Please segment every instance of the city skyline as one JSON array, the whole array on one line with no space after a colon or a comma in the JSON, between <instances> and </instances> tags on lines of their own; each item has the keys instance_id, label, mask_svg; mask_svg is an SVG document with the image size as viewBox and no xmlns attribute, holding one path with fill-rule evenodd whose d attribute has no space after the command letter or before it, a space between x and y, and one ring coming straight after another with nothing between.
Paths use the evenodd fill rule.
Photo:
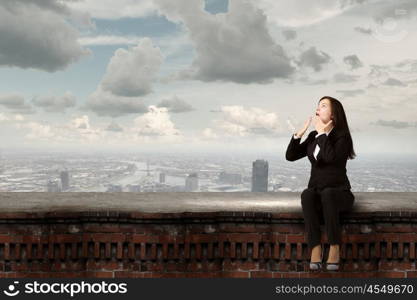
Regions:
<instances>
[{"instance_id":1,"label":"city skyline","mask_svg":"<svg viewBox=\"0 0 417 300\"><path fill-rule=\"evenodd\" d=\"M53 191L60 192L172 192L226 192L253 191L253 179L258 185L257 191L290 192L299 192L305 189L309 178L310 164L306 159L291 162L272 154L259 155L244 155L233 153L218 155L208 153L204 155L198 153L187 156L171 153L126 154L122 153L104 154L54 153L32 153L31 155L15 153L5 153L0 158L0 192L36 192ZM416 190L417 168L414 160L406 157L364 155L360 160L356 159L348 163L347 174L354 192L412 192ZM69 188L63 191L61 173L64 169L69 174ZM254 175L253 164L258 164Z\"/></svg>"}]
</instances>

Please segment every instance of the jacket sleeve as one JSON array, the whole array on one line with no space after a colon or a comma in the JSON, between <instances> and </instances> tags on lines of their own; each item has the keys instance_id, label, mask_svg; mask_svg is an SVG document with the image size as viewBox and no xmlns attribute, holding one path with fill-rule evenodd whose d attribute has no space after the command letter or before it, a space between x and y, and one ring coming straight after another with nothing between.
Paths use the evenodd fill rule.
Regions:
<instances>
[{"instance_id":1,"label":"jacket sleeve","mask_svg":"<svg viewBox=\"0 0 417 300\"><path fill-rule=\"evenodd\" d=\"M292 134L291 139L286 151L286 160L291 161L295 161L304 157L307 156L307 146L313 136L312 133L311 131L307 138L304 142L300 143L301 139L302 138L297 138L296 140Z\"/></svg>"},{"instance_id":2,"label":"jacket sleeve","mask_svg":"<svg viewBox=\"0 0 417 300\"><path fill-rule=\"evenodd\" d=\"M326 134L322 134L316 138L318 144L320 148L320 150L317 156L317 162L322 161L326 163L331 163L336 161L343 160L347 159L349 153L348 152L350 148L350 142L346 133L338 137L337 138L334 143L331 143Z\"/></svg>"}]
</instances>

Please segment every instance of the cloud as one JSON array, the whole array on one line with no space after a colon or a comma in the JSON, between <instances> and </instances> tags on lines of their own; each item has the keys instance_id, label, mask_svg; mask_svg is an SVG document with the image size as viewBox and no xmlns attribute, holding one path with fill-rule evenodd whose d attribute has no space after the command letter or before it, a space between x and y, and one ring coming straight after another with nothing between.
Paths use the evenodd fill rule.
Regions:
<instances>
[{"instance_id":1,"label":"cloud","mask_svg":"<svg viewBox=\"0 0 417 300\"><path fill-rule=\"evenodd\" d=\"M368 74L369 86L373 87L388 86L393 86L404 87L416 84L417 60L413 59L405 59L396 63L383 65L370 65L370 71Z\"/></svg>"},{"instance_id":2,"label":"cloud","mask_svg":"<svg viewBox=\"0 0 417 300\"><path fill-rule=\"evenodd\" d=\"M152 92L152 86L163 60L161 52L158 48L153 46L152 41L148 38L142 38L136 46L126 49L120 48L116 50L108 65L102 80L95 91L89 96L85 104L79 109L85 109L93 111L100 116L106 116L117 117L129 114L148 112L147 108L143 103L142 97Z\"/></svg>"},{"instance_id":3,"label":"cloud","mask_svg":"<svg viewBox=\"0 0 417 300\"><path fill-rule=\"evenodd\" d=\"M229 9L227 13L212 15L204 10L204 1L195 1L181 0L177 1L163 0L156 0L162 13L173 22L182 22L188 30L196 50L196 56L190 68L178 73L179 78L189 78L204 81L224 81L240 83L268 83L277 78L288 78L294 71L289 59L281 46L275 43L268 31L266 24L266 17L263 12L255 7L248 1L239 1L233 0L229 1Z\"/></svg>"},{"instance_id":4,"label":"cloud","mask_svg":"<svg viewBox=\"0 0 417 300\"><path fill-rule=\"evenodd\" d=\"M334 82L339 83L349 83L356 82L360 76L348 74L342 73L336 73L333 77Z\"/></svg>"},{"instance_id":5,"label":"cloud","mask_svg":"<svg viewBox=\"0 0 417 300\"><path fill-rule=\"evenodd\" d=\"M411 123L413 122L408 122L393 120L387 121L389 120L381 120L379 119L378 121L369 123L372 125L382 126L396 128L394 129L412 128L417 127L417 122Z\"/></svg>"},{"instance_id":6,"label":"cloud","mask_svg":"<svg viewBox=\"0 0 417 300\"><path fill-rule=\"evenodd\" d=\"M351 90L336 90L336 92L342 94L343 97L354 97L358 95L364 94L365 92L365 90L361 89L353 89Z\"/></svg>"},{"instance_id":7,"label":"cloud","mask_svg":"<svg viewBox=\"0 0 417 300\"><path fill-rule=\"evenodd\" d=\"M188 112L194 110L194 108L188 103L181 99L180 99L176 96L175 96L171 99L165 99L161 101L161 102L156 105L159 107L163 107L167 108L169 112L174 113Z\"/></svg>"},{"instance_id":8,"label":"cloud","mask_svg":"<svg viewBox=\"0 0 417 300\"><path fill-rule=\"evenodd\" d=\"M251 0L255 4L265 12L268 18L268 21L277 25L280 27L284 26L293 27L304 27L319 23L338 16L366 2L366 0L324 0L316 1L294 0Z\"/></svg>"},{"instance_id":9,"label":"cloud","mask_svg":"<svg viewBox=\"0 0 417 300\"><path fill-rule=\"evenodd\" d=\"M67 4L68 6L77 11L84 12L88 12L93 18L100 19L106 19L113 20L125 18L139 18L154 15L157 13L155 5L153 0L118 0L116 6L114 0L85 0L81 1L73 1Z\"/></svg>"},{"instance_id":10,"label":"cloud","mask_svg":"<svg viewBox=\"0 0 417 300\"><path fill-rule=\"evenodd\" d=\"M288 30L283 30L282 33L287 41L293 40L296 39L297 35L297 32L296 31L291 29L286 29Z\"/></svg>"},{"instance_id":11,"label":"cloud","mask_svg":"<svg viewBox=\"0 0 417 300\"><path fill-rule=\"evenodd\" d=\"M72 127L78 129L90 129L90 125L88 116L86 115L81 116L83 117L74 118L71 122Z\"/></svg>"},{"instance_id":12,"label":"cloud","mask_svg":"<svg viewBox=\"0 0 417 300\"><path fill-rule=\"evenodd\" d=\"M106 128L105 130L115 132L122 132L123 130L123 128L115 122L113 120Z\"/></svg>"},{"instance_id":13,"label":"cloud","mask_svg":"<svg viewBox=\"0 0 417 300\"><path fill-rule=\"evenodd\" d=\"M281 133L282 127L280 124L278 116L274 113L268 112L262 109L254 107L248 108L247 109L242 106L222 106L221 108L223 119L214 121L216 129L223 135L239 136L241 137L253 135L265 135L269 136ZM215 134L211 128L210 134Z\"/></svg>"},{"instance_id":14,"label":"cloud","mask_svg":"<svg viewBox=\"0 0 417 300\"><path fill-rule=\"evenodd\" d=\"M110 92L115 95L127 97L135 97L147 95L152 92L152 84L163 61L163 57L159 48L154 47L151 40L148 38L144 38L139 41L137 46L126 49L120 48L116 50L107 67L107 69L101 83L102 89Z\"/></svg>"},{"instance_id":15,"label":"cloud","mask_svg":"<svg viewBox=\"0 0 417 300\"><path fill-rule=\"evenodd\" d=\"M119 146L153 144L159 143L173 145L174 143L183 141L184 137L171 121L165 108L159 109L154 106L150 106L148 112L143 116L136 118L130 127L122 128L113 121L106 127L101 128L93 125L90 121L88 115L83 115L72 118L62 124L53 124L44 121L40 122L34 121L25 122L12 120L12 118L0 113L0 122L5 122L14 123L17 129L23 130L23 137L33 143L47 143L47 145L51 145L55 144L77 146L84 144L97 146L106 145Z\"/></svg>"},{"instance_id":16,"label":"cloud","mask_svg":"<svg viewBox=\"0 0 417 300\"><path fill-rule=\"evenodd\" d=\"M344 63L345 63L351 67L351 70L357 69L363 67L363 63L360 60L357 55L348 55L350 56L345 56L343 59Z\"/></svg>"},{"instance_id":17,"label":"cloud","mask_svg":"<svg viewBox=\"0 0 417 300\"><path fill-rule=\"evenodd\" d=\"M6 108L14 113L23 114L31 114L36 113L31 105L26 103L24 98L22 95L16 94L2 94L4 95L0 95L0 105L4 106Z\"/></svg>"},{"instance_id":18,"label":"cloud","mask_svg":"<svg viewBox=\"0 0 417 300\"><path fill-rule=\"evenodd\" d=\"M354 30L360 33L367 35L371 35L373 33L372 29L368 28L367 30L367 28L363 28L363 27L358 26L354 28Z\"/></svg>"},{"instance_id":19,"label":"cloud","mask_svg":"<svg viewBox=\"0 0 417 300\"><path fill-rule=\"evenodd\" d=\"M181 134L179 130L175 128L174 123L170 119L167 108L159 108L152 105L148 107L148 112L143 115L138 117L134 119L134 124L131 130L139 135L144 136L176 136Z\"/></svg>"},{"instance_id":20,"label":"cloud","mask_svg":"<svg viewBox=\"0 0 417 300\"><path fill-rule=\"evenodd\" d=\"M318 72L322 70L322 66L325 64L329 63L331 60L331 56L326 53L322 51L319 51L313 46L307 50L302 53L297 63L300 66L310 67L316 72Z\"/></svg>"},{"instance_id":21,"label":"cloud","mask_svg":"<svg viewBox=\"0 0 417 300\"><path fill-rule=\"evenodd\" d=\"M404 0L398 1L392 3L388 1L382 5L376 10L374 14L374 18L376 22L381 23L389 19L393 19L397 20L402 19L415 19L417 11L417 4L415 0Z\"/></svg>"},{"instance_id":22,"label":"cloud","mask_svg":"<svg viewBox=\"0 0 417 300\"><path fill-rule=\"evenodd\" d=\"M413 72L417 72L417 60L411 59L406 59L404 60L399 62L394 65L394 67L405 72L409 73Z\"/></svg>"},{"instance_id":23,"label":"cloud","mask_svg":"<svg viewBox=\"0 0 417 300\"><path fill-rule=\"evenodd\" d=\"M90 50L82 48L78 41L79 33L76 28L66 21L66 19L75 17L62 1L21 1L4 0L0 2L0 41L0 66L25 68L31 68L51 72L65 69L71 64L76 62L83 56L90 54Z\"/></svg>"},{"instance_id":24,"label":"cloud","mask_svg":"<svg viewBox=\"0 0 417 300\"><path fill-rule=\"evenodd\" d=\"M80 107L80 110L90 110L94 112L100 116L105 116L118 117L130 114L134 114L143 113L147 111L147 107L143 104L142 99L138 98L116 96L111 93L102 90L100 86L98 89L89 96L84 106Z\"/></svg>"},{"instance_id":25,"label":"cloud","mask_svg":"<svg viewBox=\"0 0 417 300\"><path fill-rule=\"evenodd\" d=\"M32 100L32 104L39 107L43 108L45 112L65 112L67 108L70 108L75 106L76 102L76 97L72 94L73 93L67 92L62 96L38 96L33 98Z\"/></svg>"},{"instance_id":26,"label":"cloud","mask_svg":"<svg viewBox=\"0 0 417 300\"><path fill-rule=\"evenodd\" d=\"M408 85L399 80L394 78L389 78L387 79L383 82L384 85L393 86L399 86L404 87Z\"/></svg>"},{"instance_id":27,"label":"cloud","mask_svg":"<svg viewBox=\"0 0 417 300\"><path fill-rule=\"evenodd\" d=\"M202 138L205 139L209 139L207 140L213 139L217 139L218 137L218 135L212 130L214 129L209 128L205 128L202 132Z\"/></svg>"},{"instance_id":28,"label":"cloud","mask_svg":"<svg viewBox=\"0 0 417 300\"><path fill-rule=\"evenodd\" d=\"M105 136L103 130L90 126L89 118L86 114L80 117L77 117L62 125L53 125L46 122L40 122L32 121L19 124L17 128L23 128L29 131L24 135L26 139L51 143L89 143L87 144L95 143L102 141Z\"/></svg>"},{"instance_id":29,"label":"cloud","mask_svg":"<svg viewBox=\"0 0 417 300\"><path fill-rule=\"evenodd\" d=\"M298 78L298 82L305 84L312 85L324 85L328 83L330 81L326 79L313 79L305 75L304 75Z\"/></svg>"},{"instance_id":30,"label":"cloud","mask_svg":"<svg viewBox=\"0 0 417 300\"><path fill-rule=\"evenodd\" d=\"M16 123L25 121L25 117L20 114L15 114L12 116L8 115L4 113L0 113L0 122L5 123Z\"/></svg>"}]
</instances>

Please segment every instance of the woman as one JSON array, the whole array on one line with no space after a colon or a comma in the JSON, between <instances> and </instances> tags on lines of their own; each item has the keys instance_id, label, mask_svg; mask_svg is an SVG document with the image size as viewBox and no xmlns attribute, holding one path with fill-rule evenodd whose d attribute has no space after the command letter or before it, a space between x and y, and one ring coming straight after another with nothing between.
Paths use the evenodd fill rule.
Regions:
<instances>
[{"instance_id":1,"label":"woman","mask_svg":"<svg viewBox=\"0 0 417 300\"><path fill-rule=\"evenodd\" d=\"M315 118L315 130L310 132L304 142L300 143L302 137L310 125L312 117L308 118L303 128L292 136L286 152L286 160L295 161L307 156L312 166L308 186L301 194L301 199L308 245L311 250L310 270L322 269L323 250L321 245L320 218L323 214L326 232L330 246L329 254L326 264L326 270L338 270L340 258L341 230L339 220L339 212L351 210L354 202L354 196L351 191L350 183L346 173L346 167L347 159L352 159L356 156L346 117L342 104L336 99L325 95L319 101Z\"/></svg>"}]
</instances>

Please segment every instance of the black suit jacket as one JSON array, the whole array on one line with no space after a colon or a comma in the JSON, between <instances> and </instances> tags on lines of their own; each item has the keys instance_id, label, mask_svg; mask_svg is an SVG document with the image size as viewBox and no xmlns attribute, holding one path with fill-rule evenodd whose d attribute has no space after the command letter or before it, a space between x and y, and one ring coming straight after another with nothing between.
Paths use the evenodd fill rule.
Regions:
<instances>
[{"instance_id":1,"label":"black suit jacket","mask_svg":"<svg viewBox=\"0 0 417 300\"><path fill-rule=\"evenodd\" d=\"M317 131L311 131L305 141L301 143L301 138L295 140L292 134L286 153L286 159L289 161L295 161L307 156L311 163L311 171L308 188L315 187L319 188L330 187L338 187L350 190L351 186L346 173L346 165L348 157L350 145L350 140L347 133L333 128L327 137L325 133L315 138ZM316 147L318 143L320 150L316 159L313 154Z\"/></svg>"}]
</instances>

